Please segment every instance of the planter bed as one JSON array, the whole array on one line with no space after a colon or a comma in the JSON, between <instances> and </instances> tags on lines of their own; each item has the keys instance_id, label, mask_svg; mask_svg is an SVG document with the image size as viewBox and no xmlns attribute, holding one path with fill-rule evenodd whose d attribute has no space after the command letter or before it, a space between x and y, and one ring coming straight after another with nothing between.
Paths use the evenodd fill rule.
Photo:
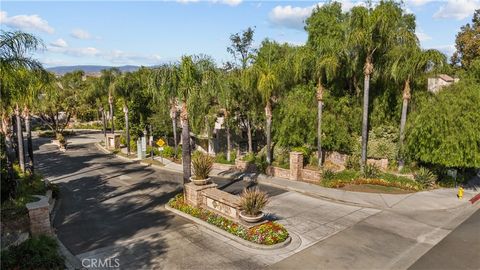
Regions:
<instances>
[{"instance_id":1,"label":"planter bed","mask_svg":"<svg viewBox=\"0 0 480 270\"><path fill-rule=\"evenodd\" d=\"M194 207L185 203L182 194L179 194L168 202L168 206L174 209L187 214L193 217L216 227L232 235L241 238L238 242L247 241L255 245L249 245L252 246L260 246L276 248L280 244L287 244L290 239L289 234L283 226L275 222L269 221L260 225L248 228L238 223L205 209Z\"/></svg>"}]
</instances>

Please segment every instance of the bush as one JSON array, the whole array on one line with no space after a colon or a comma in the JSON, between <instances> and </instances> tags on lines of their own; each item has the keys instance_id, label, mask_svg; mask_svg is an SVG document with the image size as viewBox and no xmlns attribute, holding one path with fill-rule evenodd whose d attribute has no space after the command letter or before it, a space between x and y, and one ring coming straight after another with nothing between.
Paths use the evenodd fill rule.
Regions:
<instances>
[{"instance_id":1,"label":"bush","mask_svg":"<svg viewBox=\"0 0 480 270\"><path fill-rule=\"evenodd\" d=\"M254 243L266 245L271 245L283 242L289 237L287 230L281 225L275 222L269 221L260 225L249 228L244 227L244 226L224 217L223 217L205 209L193 207L185 203L182 194L179 194L168 202L168 205L173 208L183 212L207 222L238 237Z\"/></svg>"},{"instance_id":2,"label":"bush","mask_svg":"<svg viewBox=\"0 0 480 270\"><path fill-rule=\"evenodd\" d=\"M1 268L4 269L65 269L64 259L58 252L58 246L56 241L52 238L44 235L40 235L29 239L17 246L13 246L8 249L1 252Z\"/></svg>"},{"instance_id":3,"label":"bush","mask_svg":"<svg viewBox=\"0 0 480 270\"><path fill-rule=\"evenodd\" d=\"M345 166L347 169L356 170L360 170L360 157L357 155L349 155L346 160Z\"/></svg>"},{"instance_id":4,"label":"bush","mask_svg":"<svg viewBox=\"0 0 480 270\"><path fill-rule=\"evenodd\" d=\"M268 195L264 192L260 191L257 187L252 189L244 189L240 197L240 208L249 216L255 216L259 214L264 207L265 207L269 200Z\"/></svg>"},{"instance_id":5,"label":"bush","mask_svg":"<svg viewBox=\"0 0 480 270\"><path fill-rule=\"evenodd\" d=\"M215 158L215 162L217 163L226 164L233 164L235 163L236 155L235 151L231 151L231 161L228 161L227 159L227 155L225 153L221 152L217 154L216 154Z\"/></svg>"},{"instance_id":6,"label":"bush","mask_svg":"<svg viewBox=\"0 0 480 270\"><path fill-rule=\"evenodd\" d=\"M254 163L258 171L262 173L265 173L267 169L268 165L268 164L266 160L266 155L264 154L258 154L255 158Z\"/></svg>"},{"instance_id":7,"label":"bush","mask_svg":"<svg viewBox=\"0 0 480 270\"><path fill-rule=\"evenodd\" d=\"M324 171L323 169L322 175L322 179L325 180L333 180L335 177L335 172L329 169L325 169Z\"/></svg>"},{"instance_id":8,"label":"bush","mask_svg":"<svg viewBox=\"0 0 480 270\"><path fill-rule=\"evenodd\" d=\"M192 155L192 162L193 170L195 177L196 180L200 180L208 178L213 166L213 162L214 162L213 158L206 154L205 154L195 151Z\"/></svg>"},{"instance_id":9,"label":"bush","mask_svg":"<svg viewBox=\"0 0 480 270\"><path fill-rule=\"evenodd\" d=\"M363 175L366 178L374 178L378 177L380 173L380 169L374 164L366 164L364 168Z\"/></svg>"},{"instance_id":10,"label":"bush","mask_svg":"<svg viewBox=\"0 0 480 270\"><path fill-rule=\"evenodd\" d=\"M437 176L432 172L426 168L422 167L415 173L414 174L414 179L421 184L426 188L430 188L434 187L437 179Z\"/></svg>"},{"instance_id":11,"label":"bush","mask_svg":"<svg viewBox=\"0 0 480 270\"><path fill-rule=\"evenodd\" d=\"M160 155L160 151L157 147L147 146L146 154L148 157L153 149L153 154L154 156L158 156Z\"/></svg>"},{"instance_id":12,"label":"bush","mask_svg":"<svg viewBox=\"0 0 480 270\"><path fill-rule=\"evenodd\" d=\"M252 151L251 153L247 153L242 159L242 160L247 162L250 163L255 163L256 156L255 155Z\"/></svg>"},{"instance_id":13,"label":"bush","mask_svg":"<svg viewBox=\"0 0 480 270\"><path fill-rule=\"evenodd\" d=\"M167 158L173 158L175 155L175 151L173 147L167 146L163 146L163 150L161 152L162 157Z\"/></svg>"},{"instance_id":14,"label":"bush","mask_svg":"<svg viewBox=\"0 0 480 270\"><path fill-rule=\"evenodd\" d=\"M305 146L301 146L299 147L294 147L290 150L293 152L301 152L303 155L303 164L308 164L309 162L309 158L312 151L307 147Z\"/></svg>"}]
</instances>

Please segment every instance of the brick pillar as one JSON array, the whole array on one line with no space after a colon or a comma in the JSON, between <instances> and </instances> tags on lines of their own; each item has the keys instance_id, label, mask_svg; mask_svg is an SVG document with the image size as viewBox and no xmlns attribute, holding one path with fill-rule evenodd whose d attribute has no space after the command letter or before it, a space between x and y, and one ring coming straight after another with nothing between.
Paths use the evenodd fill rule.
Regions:
<instances>
[{"instance_id":1,"label":"brick pillar","mask_svg":"<svg viewBox=\"0 0 480 270\"><path fill-rule=\"evenodd\" d=\"M40 198L40 200L32 203L27 203L26 206L29 212L30 226L30 231L32 235L38 235L42 234L51 235L52 231L50 220L50 216L48 198L44 196L37 195L36 197Z\"/></svg>"},{"instance_id":2,"label":"brick pillar","mask_svg":"<svg viewBox=\"0 0 480 270\"><path fill-rule=\"evenodd\" d=\"M300 180L301 178L301 171L303 168L303 154L300 152L290 152L290 180Z\"/></svg>"},{"instance_id":3,"label":"brick pillar","mask_svg":"<svg viewBox=\"0 0 480 270\"><path fill-rule=\"evenodd\" d=\"M216 188L217 184L213 183L205 185L195 185L195 184L191 182L184 185L185 190L186 202L188 204L196 207L201 206L203 202L203 198L202 191L207 189Z\"/></svg>"}]
</instances>

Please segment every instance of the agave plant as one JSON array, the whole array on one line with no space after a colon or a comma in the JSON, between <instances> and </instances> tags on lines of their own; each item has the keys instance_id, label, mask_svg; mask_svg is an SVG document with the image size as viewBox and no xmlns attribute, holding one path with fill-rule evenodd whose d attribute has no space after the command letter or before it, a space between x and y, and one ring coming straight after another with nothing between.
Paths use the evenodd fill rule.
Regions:
<instances>
[{"instance_id":1,"label":"agave plant","mask_svg":"<svg viewBox=\"0 0 480 270\"><path fill-rule=\"evenodd\" d=\"M194 174L195 179L198 180L206 179L208 178L213 166L214 160L213 158L206 154L201 153L194 155L192 158L192 162Z\"/></svg>"},{"instance_id":2,"label":"agave plant","mask_svg":"<svg viewBox=\"0 0 480 270\"><path fill-rule=\"evenodd\" d=\"M435 186L435 183L437 179L437 176L432 172L426 168L422 167L414 174L414 179L418 182L422 184L423 186L427 188L431 188Z\"/></svg>"},{"instance_id":3,"label":"agave plant","mask_svg":"<svg viewBox=\"0 0 480 270\"><path fill-rule=\"evenodd\" d=\"M257 188L252 189L245 189L240 196L240 208L244 211L246 215L255 216L259 214L263 208L267 205L269 201L269 197L265 192L261 191Z\"/></svg>"},{"instance_id":4,"label":"agave plant","mask_svg":"<svg viewBox=\"0 0 480 270\"><path fill-rule=\"evenodd\" d=\"M379 176L380 172L380 171L379 167L374 164L367 164L366 166L365 164L363 175L366 178L375 178Z\"/></svg>"}]
</instances>

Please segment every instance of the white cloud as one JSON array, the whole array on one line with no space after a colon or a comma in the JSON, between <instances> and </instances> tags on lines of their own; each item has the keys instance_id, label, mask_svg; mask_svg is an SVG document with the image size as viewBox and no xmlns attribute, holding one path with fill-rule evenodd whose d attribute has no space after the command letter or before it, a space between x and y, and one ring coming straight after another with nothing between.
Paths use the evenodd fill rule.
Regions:
<instances>
[{"instance_id":1,"label":"white cloud","mask_svg":"<svg viewBox=\"0 0 480 270\"><path fill-rule=\"evenodd\" d=\"M453 18L459 20L464 19L472 15L476 9L480 8L480 0L448 0L446 4L442 5L433 16L435 18L440 18L444 19Z\"/></svg>"},{"instance_id":2,"label":"white cloud","mask_svg":"<svg viewBox=\"0 0 480 270\"><path fill-rule=\"evenodd\" d=\"M432 2L437 1L435 0L407 0L406 3L410 5L417 6L421 6L429 3Z\"/></svg>"},{"instance_id":3,"label":"white cloud","mask_svg":"<svg viewBox=\"0 0 480 270\"><path fill-rule=\"evenodd\" d=\"M452 45L442 45L433 47L433 49L436 49L447 55L449 57L451 57L456 50L455 45L451 44Z\"/></svg>"},{"instance_id":4,"label":"white cloud","mask_svg":"<svg viewBox=\"0 0 480 270\"><path fill-rule=\"evenodd\" d=\"M71 36L75 38L84 40L91 39L92 37L90 33L84 30L80 29L75 29L71 32Z\"/></svg>"},{"instance_id":5,"label":"white cloud","mask_svg":"<svg viewBox=\"0 0 480 270\"><path fill-rule=\"evenodd\" d=\"M60 38L50 43L51 46L64 48L68 47L68 44L64 39Z\"/></svg>"},{"instance_id":6,"label":"white cloud","mask_svg":"<svg viewBox=\"0 0 480 270\"><path fill-rule=\"evenodd\" d=\"M184 4L202 2L207 2L212 3L225 4L231 6L236 6L243 2L243 0L177 0L175 1Z\"/></svg>"},{"instance_id":7,"label":"white cloud","mask_svg":"<svg viewBox=\"0 0 480 270\"><path fill-rule=\"evenodd\" d=\"M430 36L424 32L420 29L417 29L415 33L419 41L425 41L433 39L430 37L432 36Z\"/></svg>"},{"instance_id":8,"label":"white cloud","mask_svg":"<svg viewBox=\"0 0 480 270\"><path fill-rule=\"evenodd\" d=\"M8 26L16 29L25 30L32 30L44 32L51 34L54 33L54 28L49 25L47 21L43 19L38 15L18 15L9 17L6 11L0 11L0 24Z\"/></svg>"},{"instance_id":9,"label":"white cloud","mask_svg":"<svg viewBox=\"0 0 480 270\"><path fill-rule=\"evenodd\" d=\"M311 15L312 12L316 5L305 7L293 7L288 5L286 6L277 6L273 8L269 15L269 18L272 23L279 26L282 26L291 28L302 29L304 25L304 20Z\"/></svg>"},{"instance_id":10,"label":"white cloud","mask_svg":"<svg viewBox=\"0 0 480 270\"><path fill-rule=\"evenodd\" d=\"M288 28L303 29L305 19L309 17L315 8L324 5L321 1L320 3L305 7L295 7L290 5L284 6L277 6L272 9L269 15L269 19L274 25L288 27ZM357 6L366 6L366 3L363 1L341 0L339 1L342 5L342 9L344 12L349 11L352 7Z\"/></svg>"},{"instance_id":11,"label":"white cloud","mask_svg":"<svg viewBox=\"0 0 480 270\"><path fill-rule=\"evenodd\" d=\"M64 47L48 47L48 51L56 53L60 53L71 56L78 57L88 57L95 56L100 54L99 50L93 47L76 48Z\"/></svg>"}]
</instances>

